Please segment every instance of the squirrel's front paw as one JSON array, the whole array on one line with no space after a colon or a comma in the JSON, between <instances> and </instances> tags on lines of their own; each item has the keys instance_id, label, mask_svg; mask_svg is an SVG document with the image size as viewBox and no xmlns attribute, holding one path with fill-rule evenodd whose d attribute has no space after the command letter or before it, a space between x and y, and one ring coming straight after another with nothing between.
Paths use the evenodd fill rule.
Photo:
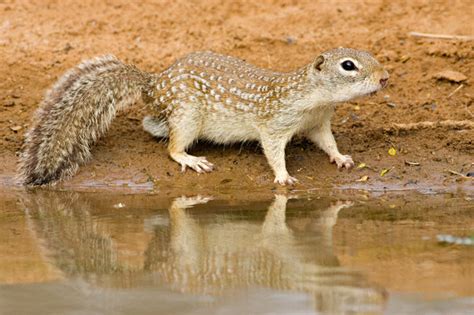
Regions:
<instances>
[{"instance_id":1,"label":"squirrel's front paw","mask_svg":"<svg viewBox=\"0 0 474 315\"><path fill-rule=\"evenodd\" d=\"M354 163L350 155L343 155L339 154L339 155L330 157L330 162L332 163L336 163L338 169L343 168L349 169L353 167L354 167Z\"/></svg>"},{"instance_id":2,"label":"squirrel's front paw","mask_svg":"<svg viewBox=\"0 0 474 315\"><path fill-rule=\"evenodd\" d=\"M284 186L287 185L293 185L297 183L298 181L297 179L293 177L288 174L284 174L286 175L277 176L274 181L274 183L277 183Z\"/></svg>"}]
</instances>

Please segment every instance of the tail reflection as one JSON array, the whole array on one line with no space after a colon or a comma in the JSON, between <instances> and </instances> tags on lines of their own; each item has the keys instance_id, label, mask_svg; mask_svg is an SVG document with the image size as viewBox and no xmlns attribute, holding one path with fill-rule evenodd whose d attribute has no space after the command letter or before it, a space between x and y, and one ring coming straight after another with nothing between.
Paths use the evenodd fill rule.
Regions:
<instances>
[{"instance_id":1,"label":"tail reflection","mask_svg":"<svg viewBox=\"0 0 474 315\"><path fill-rule=\"evenodd\" d=\"M233 215L226 211L207 210L205 214L189 209L196 205L206 203L211 199L206 197L182 197L174 199L168 209L168 224L154 224L157 211L153 213L127 210L120 210L121 219L105 220L103 216L114 219L117 214L107 212L97 215L94 203L81 195L47 192L31 194L24 201L24 206L31 220L31 227L43 242L43 247L54 265L63 271L67 277L77 275L105 286L137 286L144 277L149 285L151 279L157 284L166 284L176 291L200 294L218 295L232 288L260 287L305 292L314 296L317 310L340 310L349 304L380 305L386 300L384 291L370 284L364 276L357 272L340 266L333 249L333 230L339 212L352 204L345 202L337 202L322 210L301 211L287 216L287 197L277 194L261 222L252 210ZM136 252L138 246L144 249L136 255L141 259L124 260L125 253ZM131 238L123 238L123 233L130 233L130 229L134 231ZM161 210L161 218L166 215Z\"/></svg>"}]
</instances>

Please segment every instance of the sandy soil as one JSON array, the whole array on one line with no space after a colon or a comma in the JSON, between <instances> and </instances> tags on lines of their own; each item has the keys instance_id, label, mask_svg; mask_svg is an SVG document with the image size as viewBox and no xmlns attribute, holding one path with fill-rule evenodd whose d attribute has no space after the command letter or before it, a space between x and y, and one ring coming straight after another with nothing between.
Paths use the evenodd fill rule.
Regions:
<instances>
[{"instance_id":1,"label":"sandy soil","mask_svg":"<svg viewBox=\"0 0 474 315\"><path fill-rule=\"evenodd\" d=\"M339 106L334 121L334 130L341 152L352 155L358 164L362 162L371 167L349 172L338 172L323 153L308 142L297 139L287 147L288 170L301 181L297 189L325 187L445 189L473 189L473 181L446 171L451 170L465 174L474 171L474 129L444 127L396 132L390 127L395 123L437 122L446 120L473 121L473 97L472 76L474 65L474 41L416 39L407 34L412 31L464 35L474 35L471 1L340 1L139 1L39 1L0 1L0 164L2 168L0 180L3 185L13 185L17 155L32 115L47 88L66 70L86 58L109 52L148 71L160 71L179 57L196 50L211 50L240 57L257 65L278 70L290 70L309 62L321 51L340 46L345 46L368 50L378 57L391 73L390 86L377 95ZM191 187L222 190L236 188L273 188L273 175L258 145L254 144L221 147L200 142L191 152L205 156L217 166L217 171L207 175L199 175L189 172L181 175L178 165L166 156L166 143L159 143L141 129L141 120L145 110L139 105L119 115L110 131L94 149L94 159L72 179L64 183L64 187L87 188L119 186L162 189ZM435 79L435 75L444 69L461 72L467 79L461 82ZM398 151L394 157L387 153L392 146ZM366 182L356 181L364 176L369 176ZM419 166L407 165L405 161L416 162ZM383 176L379 175L383 169L391 170Z\"/></svg>"}]
</instances>

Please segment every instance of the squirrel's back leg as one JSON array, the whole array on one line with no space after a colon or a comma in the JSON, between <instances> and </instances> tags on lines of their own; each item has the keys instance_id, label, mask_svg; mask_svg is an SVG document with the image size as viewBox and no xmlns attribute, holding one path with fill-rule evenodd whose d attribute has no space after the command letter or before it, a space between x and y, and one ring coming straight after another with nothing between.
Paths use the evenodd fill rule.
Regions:
<instances>
[{"instance_id":1,"label":"squirrel's back leg","mask_svg":"<svg viewBox=\"0 0 474 315\"><path fill-rule=\"evenodd\" d=\"M183 173L188 166L199 173L210 172L213 170L213 164L207 161L206 157L198 157L187 154L185 151L194 141L198 139L200 130L200 118L198 113L194 113L192 109L188 107L187 109L181 108L177 109L174 114L168 118L169 134L169 140L168 149L170 157L181 165Z\"/></svg>"},{"instance_id":2,"label":"squirrel's back leg","mask_svg":"<svg viewBox=\"0 0 474 315\"><path fill-rule=\"evenodd\" d=\"M151 116L147 116L145 117L144 117L142 125L143 125L144 130L151 134L153 136L159 138L167 138L169 135L169 129L168 124L165 118L155 117Z\"/></svg>"}]
</instances>

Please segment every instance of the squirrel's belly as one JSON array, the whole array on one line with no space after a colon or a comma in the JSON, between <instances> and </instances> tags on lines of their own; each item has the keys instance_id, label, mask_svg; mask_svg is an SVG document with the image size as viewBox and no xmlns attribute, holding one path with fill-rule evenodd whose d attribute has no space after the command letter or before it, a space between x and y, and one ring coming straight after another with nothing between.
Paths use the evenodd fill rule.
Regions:
<instances>
[{"instance_id":1,"label":"squirrel's belly","mask_svg":"<svg viewBox=\"0 0 474 315\"><path fill-rule=\"evenodd\" d=\"M227 143L248 141L259 140L259 135L256 129L251 125L247 122L242 120L228 119L222 117L219 119L208 119L204 121L200 133L200 137L218 143Z\"/></svg>"}]
</instances>

